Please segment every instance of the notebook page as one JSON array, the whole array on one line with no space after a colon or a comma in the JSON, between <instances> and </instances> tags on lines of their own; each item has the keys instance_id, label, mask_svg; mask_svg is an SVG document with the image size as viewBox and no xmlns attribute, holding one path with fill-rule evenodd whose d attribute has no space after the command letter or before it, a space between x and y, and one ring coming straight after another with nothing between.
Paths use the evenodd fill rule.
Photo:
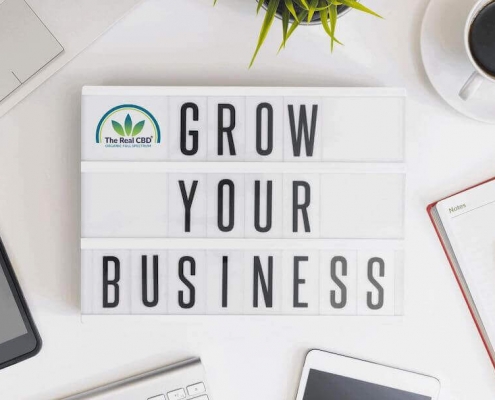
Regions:
<instances>
[{"instance_id":1,"label":"notebook page","mask_svg":"<svg viewBox=\"0 0 495 400\"><path fill-rule=\"evenodd\" d=\"M491 343L495 343L495 182L490 182L439 202L437 208L459 263L461 270Z\"/></svg>"}]
</instances>

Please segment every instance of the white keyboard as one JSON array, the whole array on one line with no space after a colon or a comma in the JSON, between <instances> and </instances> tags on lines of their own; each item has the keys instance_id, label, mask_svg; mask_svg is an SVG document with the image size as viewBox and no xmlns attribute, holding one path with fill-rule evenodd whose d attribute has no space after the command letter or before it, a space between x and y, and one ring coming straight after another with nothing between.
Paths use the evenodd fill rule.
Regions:
<instances>
[{"instance_id":1,"label":"white keyboard","mask_svg":"<svg viewBox=\"0 0 495 400\"><path fill-rule=\"evenodd\" d=\"M106 400L212 400L208 390L204 369L199 358L195 358L171 365L136 376L132 377L81 393L66 398L65 400L81 400L85 399Z\"/></svg>"}]
</instances>

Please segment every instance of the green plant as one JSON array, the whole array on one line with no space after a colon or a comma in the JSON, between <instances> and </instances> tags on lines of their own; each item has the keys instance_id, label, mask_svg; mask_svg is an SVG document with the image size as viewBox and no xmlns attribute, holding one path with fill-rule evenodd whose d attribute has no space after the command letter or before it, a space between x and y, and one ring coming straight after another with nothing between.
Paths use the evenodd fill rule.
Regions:
<instances>
[{"instance_id":1,"label":"green plant","mask_svg":"<svg viewBox=\"0 0 495 400\"><path fill-rule=\"evenodd\" d=\"M121 136L131 136L133 137L138 135L143 129L145 122L144 120L139 122L133 126L132 118L128 113L124 122L124 127L118 122L112 119L112 126L115 132Z\"/></svg>"},{"instance_id":2,"label":"green plant","mask_svg":"<svg viewBox=\"0 0 495 400\"><path fill-rule=\"evenodd\" d=\"M315 16L319 17L325 31L330 38L331 44L331 51L333 51L334 43L343 44L335 36L339 6L349 7L381 18L381 16L355 0L258 0L257 14L265 2L267 11L261 28L256 48L251 60L249 67L253 65L258 53L264 42L275 18L277 11L281 14L283 39L279 49L279 51L285 47L287 41L302 21L312 21ZM215 5L218 0L214 0Z\"/></svg>"}]
</instances>

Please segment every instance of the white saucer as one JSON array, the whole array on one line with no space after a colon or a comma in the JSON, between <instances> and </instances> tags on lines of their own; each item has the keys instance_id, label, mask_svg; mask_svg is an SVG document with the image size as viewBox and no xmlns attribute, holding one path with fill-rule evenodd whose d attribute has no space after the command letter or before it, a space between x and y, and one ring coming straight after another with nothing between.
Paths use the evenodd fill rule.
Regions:
<instances>
[{"instance_id":1,"label":"white saucer","mask_svg":"<svg viewBox=\"0 0 495 400\"><path fill-rule=\"evenodd\" d=\"M481 87L469 100L465 101L458 96L458 92L474 70L469 60L464 47L464 28L468 15L477 0L431 0L424 17L421 35L421 49L424 66L432 85L448 104L463 114L477 120L489 123L495 123L495 83L484 81Z\"/></svg>"}]
</instances>

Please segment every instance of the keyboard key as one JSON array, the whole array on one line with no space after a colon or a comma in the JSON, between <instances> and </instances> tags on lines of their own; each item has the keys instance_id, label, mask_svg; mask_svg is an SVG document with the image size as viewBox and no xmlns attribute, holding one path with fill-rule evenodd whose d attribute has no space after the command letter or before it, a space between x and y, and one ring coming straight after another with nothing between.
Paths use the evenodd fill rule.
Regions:
<instances>
[{"instance_id":1,"label":"keyboard key","mask_svg":"<svg viewBox=\"0 0 495 400\"><path fill-rule=\"evenodd\" d=\"M162 394L155 396L148 399L149 400L166 400L164 395Z\"/></svg>"},{"instance_id":2,"label":"keyboard key","mask_svg":"<svg viewBox=\"0 0 495 400\"><path fill-rule=\"evenodd\" d=\"M201 382L187 387L187 391L189 396L191 396L199 394L204 393L206 390L205 386L203 382Z\"/></svg>"},{"instance_id":3,"label":"keyboard key","mask_svg":"<svg viewBox=\"0 0 495 400\"><path fill-rule=\"evenodd\" d=\"M181 388L168 393L167 395L168 399L169 400L181 400L186 398L186 394L184 389Z\"/></svg>"},{"instance_id":4,"label":"keyboard key","mask_svg":"<svg viewBox=\"0 0 495 400\"><path fill-rule=\"evenodd\" d=\"M208 396L206 395L202 395L202 396L191 399L192 400L209 400Z\"/></svg>"}]
</instances>

